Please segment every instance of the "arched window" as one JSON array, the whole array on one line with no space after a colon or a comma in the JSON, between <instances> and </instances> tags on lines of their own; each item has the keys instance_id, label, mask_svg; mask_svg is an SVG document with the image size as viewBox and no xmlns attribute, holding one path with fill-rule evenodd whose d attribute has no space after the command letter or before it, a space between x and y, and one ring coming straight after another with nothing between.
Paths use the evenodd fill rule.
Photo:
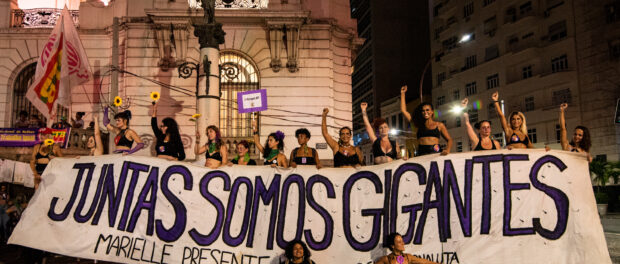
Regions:
<instances>
[{"instance_id":1,"label":"arched window","mask_svg":"<svg viewBox=\"0 0 620 264\"><path fill-rule=\"evenodd\" d=\"M227 51L223 51L220 56L221 77L220 80L221 96L220 103L220 128L222 137L226 138L231 141L236 141L236 139L248 139L252 137L251 117L250 113L239 114L237 107L237 92L253 90L259 89L259 77L257 71L257 67L249 60L237 53Z\"/></svg>"},{"instance_id":2,"label":"arched window","mask_svg":"<svg viewBox=\"0 0 620 264\"><path fill-rule=\"evenodd\" d=\"M27 111L29 120L34 115L38 116L42 123L46 123L47 119L38 111L26 97L27 91L33 81L36 69L36 63L32 63L22 69L15 79L13 93L12 116L12 127L19 117L19 113L22 111ZM60 120L63 116L70 120L68 113L68 109L59 105L58 106L56 116L56 120Z\"/></svg>"}]
</instances>

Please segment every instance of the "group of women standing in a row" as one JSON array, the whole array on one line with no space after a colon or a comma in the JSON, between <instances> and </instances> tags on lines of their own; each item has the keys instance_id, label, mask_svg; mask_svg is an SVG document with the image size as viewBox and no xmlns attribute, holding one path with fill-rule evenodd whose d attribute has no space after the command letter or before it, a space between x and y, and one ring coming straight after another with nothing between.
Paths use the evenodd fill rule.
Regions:
<instances>
[{"instance_id":1,"label":"group of women standing in a row","mask_svg":"<svg viewBox=\"0 0 620 264\"><path fill-rule=\"evenodd\" d=\"M450 152L453 142L444 123L433 120L435 113L431 103L421 103L411 115L407 110L405 99L407 87L403 86L401 90L401 109L403 116L417 128L417 156L438 153L445 156ZM312 165L318 168L322 167L317 151L307 145L312 134L305 128L298 129L295 134L299 144L290 154L289 159L283 154L284 144L284 133L277 131L269 134L264 145L260 143L256 123L253 122L254 145L262 154L266 165L285 167L295 167L299 165ZM223 142L218 127L212 125L206 128L207 142L201 143L201 133L197 131L194 153L198 155L205 154L205 167L216 168L225 165L257 165L256 161L252 160L249 154L250 144L247 140L236 143L237 155L229 160L227 145ZM156 156L163 159L180 161L185 159L185 154L179 131L178 125L173 118L164 118L158 127L157 114L157 104L153 104L151 126L156 139L155 146ZM385 119L376 118L371 125L366 112L367 106L365 102L360 105L366 130L372 143L372 151L375 164L380 164L407 157L401 157L400 147L395 140L389 138L389 125ZM352 145L352 129L348 127L339 128L339 138L335 139L328 132L326 119L329 111L326 107L322 114L322 135L333 153L334 167L360 167L363 163L363 156L359 147ZM108 130L115 133L115 153L131 154L143 148L144 144L136 132L128 127L132 116L130 111L119 112L114 117L116 125L111 125L108 115L108 108L105 108L103 123ZM491 97L500 120L507 142L506 148L533 148L532 142L528 136L525 116L520 112L511 112L507 121L499 105L499 95L496 91ZM467 111L463 111L462 120L474 151L501 149L501 144L492 138L491 121L483 120L471 126ZM43 142L34 146L31 162L31 167L35 177L35 186L39 183L41 174L52 157L62 155L60 147L51 140L51 129L44 128L40 131ZM565 117L566 103L560 106L561 145L563 150L588 153L588 159L591 144L589 130L585 127L577 125L570 143L567 137ZM98 122L95 117L95 134L88 139L87 146L90 150L90 155L102 155L103 151ZM439 144L442 136L447 143L445 149ZM466 97L461 103L463 109L467 108L468 100Z\"/></svg>"}]
</instances>

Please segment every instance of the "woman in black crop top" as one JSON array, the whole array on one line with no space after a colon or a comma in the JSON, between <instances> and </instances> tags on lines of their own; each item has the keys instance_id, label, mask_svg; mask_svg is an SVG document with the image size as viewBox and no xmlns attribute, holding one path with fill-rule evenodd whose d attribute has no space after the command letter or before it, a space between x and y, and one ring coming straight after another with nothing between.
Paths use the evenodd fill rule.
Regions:
<instances>
[{"instance_id":1,"label":"woman in black crop top","mask_svg":"<svg viewBox=\"0 0 620 264\"><path fill-rule=\"evenodd\" d=\"M401 89L401 111L406 119L413 123L413 124L417 129L417 139L418 143L417 154L418 156L437 153L441 153L441 155L446 155L450 153L452 145L452 139L445 126L442 122L433 121L434 111L432 104L423 102L414 110L413 116L407 111L405 98L406 96L407 86L403 86ZM442 136L447 143L446 149L442 149L440 145L440 137Z\"/></svg>"},{"instance_id":2,"label":"woman in black crop top","mask_svg":"<svg viewBox=\"0 0 620 264\"><path fill-rule=\"evenodd\" d=\"M339 133L339 137L340 137L338 141L334 140L329 134L327 129L326 118L329 111L329 108L324 108L322 116L322 134L327 143L333 151L334 157L334 167L345 168L358 167L362 166L363 156L360 149L350 144L352 136L352 130L348 127L344 127L340 128Z\"/></svg>"},{"instance_id":3,"label":"woman in black crop top","mask_svg":"<svg viewBox=\"0 0 620 264\"><path fill-rule=\"evenodd\" d=\"M35 182L35 189L37 189L41 180L41 176L44 171L51 160L55 157L62 157L63 155L59 145L53 143L53 141L51 145L45 143L45 141L50 139L53 140L52 134L52 130L48 128L43 128L39 130L41 143L34 146L30 162L30 166L34 176Z\"/></svg>"},{"instance_id":4,"label":"woman in black crop top","mask_svg":"<svg viewBox=\"0 0 620 264\"><path fill-rule=\"evenodd\" d=\"M103 122L107 129L117 134L118 135L114 138L116 147L115 153L121 153L124 155L131 154L136 152L144 147L144 144L136 132L129 128L129 122L131 118L131 112L127 110L123 112L117 113L114 117L116 124L115 126L111 125L108 115L108 108L106 107L104 111ZM136 147L132 148L134 141L137 143Z\"/></svg>"},{"instance_id":5,"label":"woman in black crop top","mask_svg":"<svg viewBox=\"0 0 620 264\"><path fill-rule=\"evenodd\" d=\"M236 144L237 152L238 153L229 163L228 161L228 166L232 166L233 164L240 165L257 165L255 161L251 159L249 153L248 154L249 148L249 142L245 140L243 140Z\"/></svg>"},{"instance_id":6,"label":"woman in black crop top","mask_svg":"<svg viewBox=\"0 0 620 264\"><path fill-rule=\"evenodd\" d=\"M281 153L283 151L284 145L283 140L285 136L283 132L277 131L268 135L267 140L264 146L260 144L260 140L258 131L256 121L253 121L252 126L253 127L254 141L255 145L260 152L263 153L264 161L264 165L269 165L273 167L279 166L280 167L288 168L288 163L285 155Z\"/></svg>"},{"instance_id":7,"label":"woman in black crop top","mask_svg":"<svg viewBox=\"0 0 620 264\"><path fill-rule=\"evenodd\" d=\"M566 124L565 119L565 109L569 106L564 102L560 107L560 118L561 140L562 149L566 151L585 153L587 154L588 161L592 163L592 158L590 154L591 140L589 130L587 127L582 126L578 126L575 128L572 140L569 142L567 138Z\"/></svg>"},{"instance_id":8,"label":"woman in black crop top","mask_svg":"<svg viewBox=\"0 0 620 264\"><path fill-rule=\"evenodd\" d=\"M509 117L510 124L508 124L504 115L502 111L498 100L499 98L498 92L494 92L492 95L492 100L494 101L494 105L500 119L503 130L504 130L507 147L507 149L518 148L533 148L533 145L528 136L525 116L520 112L516 111L511 113Z\"/></svg>"},{"instance_id":9,"label":"woman in black crop top","mask_svg":"<svg viewBox=\"0 0 620 264\"><path fill-rule=\"evenodd\" d=\"M311 136L309 131L304 128L296 130L295 134L298 141L300 147L296 148L291 152L289 162L289 166L294 168L298 165L315 165L319 169L321 168L321 164L318 156L318 152L313 148L308 147L307 144Z\"/></svg>"},{"instance_id":10,"label":"woman in black crop top","mask_svg":"<svg viewBox=\"0 0 620 264\"><path fill-rule=\"evenodd\" d=\"M469 117L467 112L463 110L462 119L462 123L465 123L465 128L467 132L470 142L470 146L474 146L472 150L475 151L501 149L500 144L498 141L491 138L491 122L488 120L483 120L479 122L474 125L478 132L477 134L472 127L469 121ZM468 99L466 98L461 101L461 108L466 109L468 103Z\"/></svg>"},{"instance_id":11,"label":"woman in black crop top","mask_svg":"<svg viewBox=\"0 0 620 264\"><path fill-rule=\"evenodd\" d=\"M372 149L374 160L374 164L381 164L393 161L394 160L400 158L400 146L393 140L389 140L389 127L386 120L382 118L376 118L372 127L371 125L366 112L367 106L367 102L362 102L360 106L365 126L370 139L373 143ZM375 134L375 130L377 130L379 137Z\"/></svg>"},{"instance_id":12,"label":"woman in black crop top","mask_svg":"<svg viewBox=\"0 0 620 264\"><path fill-rule=\"evenodd\" d=\"M156 138L155 150L157 154L156 157L171 160L176 160L181 161L185 159L185 154L183 145L178 128L178 126L175 120L171 118L164 118L159 128L157 126L157 109L158 103L154 103L153 108L151 122L151 126Z\"/></svg>"},{"instance_id":13,"label":"woman in black crop top","mask_svg":"<svg viewBox=\"0 0 620 264\"><path fill-rule=\"evenodd\" d=\"M206 157L205 166L210 168L215 169L223 165L223 164L227 164L228 158L227 156L228 152L226 144L223 143L219 129L213 125L209 125L206 130L208 141L204 146L200 146L200 134L197 130L196 135L195 155L197 156L204 153Z\"/></svg>"}]
</instances>

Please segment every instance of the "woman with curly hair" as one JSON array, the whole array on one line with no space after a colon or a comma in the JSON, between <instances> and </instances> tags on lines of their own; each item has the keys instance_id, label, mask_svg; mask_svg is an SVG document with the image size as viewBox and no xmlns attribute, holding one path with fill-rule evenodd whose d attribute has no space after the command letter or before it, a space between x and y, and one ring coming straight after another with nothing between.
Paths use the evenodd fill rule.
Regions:
<instances>
[{"instance_id":1,"label":"woman with curly hair","mask_svg":"<svg viewBox=\"0 0 620 264\"><path fill-rule=\"evenodd\" d=\"M110 120L108 116L108 107L106 107L104 111L103 122L104 126L110 131L112 131L118 135L114 138L116 147L115 153L121 153L124 155L135 153L144 147L144 144L138 135L135 131L129 128L129 122L132 116L131 111L127 110L116 114L114 117L116 124L115 126L110 124ZM134 141L137 143L136 147L132 148Z\"/></svg>"},{"instance_id":2,"label":"woman with curly hair","mask_svg":"<svg viewBox=\"0 0 620 264\"><path fill-rule=\"evenodd\" d=\"M350 143L352 136L352 129L346 126L339 129L339 140L337 141L329 135L327 127L326 119L329 109L324 107L322 117L322 134L327 143L333 151L334 159L333 157L334 167L339 168L361 167L363 160L363 156L359 147L354 146Z\"/></svg>"},{"instance_id":3,"label":"woman with curly hair","mask_svg":"<svg viewBox=\"0 0 620 264\"><path fill-rule=\"evenodd\" d=\"M249 152L249 142L245 140L243 140L236 144L237 152L238 154L227 164L230 166L234 165L232 164L243 165L257 165L255 161L251 159L248 150Z\"/></svg>"},{"instance_id":4,"label":"woman with curly hair","mask_svg":"<svg viewBox=\"0 0 620 264\"><path fill-rule=\"evenodd\" d=\"M157 102L153 106L151 122L151 126L156 138L156 143L155 148L158 158L181 161L185 159L185 154L177 123L173 118L164 118L161 125L157 128Z\"/></svg>"},{"instance_id":5,"label":"woman with curly hair","mask_svg":"<svg viewBox=\"0 0 620 264\"><path fill-rule=\"evenodd\" d=\"M422 103L414 110L413 117L411 115L406 109L405 96L407 90L407 86L403 86L401 89L401 111L406 119L413 123L414 126L417 127L417 131L416 135L418 142L417 154L418 156L430 154L441 153L441 155L445 155L449 154L452 146L452 139L445 126L442 122L433 121L434 111L432 104L424 102ZM447 141L447 148L442 150L440 145L439 146L441 136Z\"/></svg>"},{"instance_id":6,"label":"woman with curly hair","mask_svg":"<svg viewBox=\"0 0 620 264\"><path fill-rule=\"evenodd\" d=\"M533 144L529 138L527 132L526 120L524 114L520 112L516 111L511 113L509 117L510 124L508 124L499 104L499 96L497 91L492 94L492 100L494 101L494 105L500 119L502 127L504 131L508 149L517 148L533 148Z\"/></svg>"},{"instance_id":7,"label":"woman with curly hair","mask_svg":"<svg viewBox=\"0 0 620 264\"><path fill-rule=\"evenodd\" d=\"M223 143L219 129L215 125L211 125L206 128L206 133L208 140L206 144L200 147L200 134L197 130L196 135L195 155L199 155L205 153L206 160L205 161L205 166L212 169L216 169L224 164L227 164L227 155L228 153L226 144Z\"/></svg>"},{"instance_id":8,"label":"woman with curly hair","mask_svg":"<svg viewBox=\"0 0 620 264\"><path fill-rule=\"evenodd\" d=\"M589 162L592 162L592 158L590 154L591 143L591 139L589 131L587 127L579 125L575 128L574 132L573 137L569 143L567 138L567 134L565 116L565 110L568 106L566 102L560 105L560 140L563 150L568 151L582 153L586 153Z\"/></svg>"},{"instance_id":9,"label":"woman with curly hair","mask_svg":"<svg viewBox=\"0 0 620 264\"><path fill-rule=\"evenodd\" d=\"M263 153L264 161L264 165L269 165L272 167L280 166L281 167L288 168L288 163L285 155L281 153L283 151L284 145L283 140L285 136L283 132L277 131L268 135L267 140L264 146L260 144L260 141L255 120L252 124L253 129L254 139L255 145L259 151Z\"/></svg>"},{"instance_id":10,"label":"woman with curly hair","mask_svg":"<svg viewBox=\"0 0 620 264\"><path fill-rule=\"evenodd\" d=\"M313 148L308 147L307 144L310 138L310 132L305 128L299 128L295 133L297 139L300 147L296 148L291 152L289 162L289 166L294 168L298 165L315 165L317 169L321 169L321 164L319 159L318 152Z\"/></svg>"},{"instance_id":11,"label":"woman with curly hair","mask_svg":"<svg viewBox=\"0 0 620 264\"><path fill-rule=\"evenodd\" d=\"M280 261L281 264L315 264L315 262L311 260L311 253L305 243L300 240L293 240L287 244L285 251L285 261Z\"/></svg>"},{"instance_id":12,"label":"woman with curly hair","mask_svg":"<svg viewBox=\"0 0 620 264\"><path fill-rule=\"evenodd\" d=\"M412 255L404 252L405 248L404 247L405 244L402 237L399 233L392 233L388 235L387 242L384 246L390 249L391 253L387 255L382 257L375 263L378 264L435 264L436 262L431 261L421 258Z\"/></svg>"}]
</instances>

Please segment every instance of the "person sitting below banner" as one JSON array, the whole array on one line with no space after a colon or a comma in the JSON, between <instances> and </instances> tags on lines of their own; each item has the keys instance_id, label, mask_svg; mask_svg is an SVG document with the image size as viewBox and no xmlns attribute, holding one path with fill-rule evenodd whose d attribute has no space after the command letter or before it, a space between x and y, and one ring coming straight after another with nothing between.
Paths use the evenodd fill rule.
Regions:
<instances>
[{"instance_id":1,"label":"person sitting below banner","mask_svg":"<svg viewBox=\"0 0 620 264\"><path fill-rule=\"evenodd\" d=\"M97 116L96 115L93 117L94 121L94 135L89 137L87 143L87 147L89 150L89 156L96 156L103 155L104 151L103 149L103 145L101 137L101 132L100 130Z\"/></svg>"},{"instance_id":2,"label":"person sitting below banner","mask_svg":"<svg viewBox=\"0 0 620 264\"><path fill-rule=\"evenodd\" d=\"M280 264L316 264L311 258L311 253L308 248L306 244L300 240L294 240L289 242L286 247L284 257L285 255L285 259L283 262L280 258Z\"/></svg>"},{"instance_id":3,"label":"person sitting below banner","mask_svg":"<svg viewBox=\"0 0 620 264\"><path fill-rule=\"evenodd\" d=\"M366 129L370 139L373 143L372 147L372 151L374 159L374 164L380 164L387 163L400 158L400 147L396 141L389 139L389 127L386 120L382 118L375 118L372 127L369 121L366 111L368 105L366 102L362 102L360 106L362 111L362 115ZM377 129L379 137L374 133Z\"/></svg>"},{"instance_id":4,"label":"person sitting below banner","mask_svg":"<svg viewBox=\"0 0 620 264\"><path fill-rule=\"evenodd\" d=\"M255 145L260 152L263 153L264 161L264 165L269 165L272 167L280 166L281 167L288 168L288 163L285 155L280 152L284 149L284 144L283 140L285 136L283 132L277 131L268 135L267 140L264 147L260 144L260 140L257 129L256 121L253 121L252 124Z\"/></svg>"},{"instance_id":5,"label":"person sitting below banner","mask_svg":"<svg viewBox=\"0 0 620 264\"><path fill-rule=\"evenodd\" d=\"M518 148L534 148L532 143L528 136L527 131L526 120L524 114L518 111L512 112L509 117L510 124L508 124L499 103L499 96L497 91L492 94L492 100L494 101L494 105L499 117L503 129L505 133L505 137L507 144L507 149Z\"/></svg>"},{"instance_id":6,"label":"person sitting below banner","mask_svg":"<svg viewBox=\"0 0 620 264\"><path fill-rule=\"evenodd\" d=\"M592 158L590 154L591 140L590 133L588 128L580 125L575 128L574 132L573 137L569 143L567 138L567 134L565 116L565 110L568 106L567 103L562 103L560 106L560 140L563 150L568 151L582 153L586 153L589 162L592 162Z\"/></svg>"},{"instance_id":7,"label":"person sitting below banner","mask_svg":"<svg viewBox=\"0 0 620 264\"><path fill-rule=\"evenodd\" d=\"M289 162L289 166L294 168L298 165L315 165L319 169L321 168L321 164L319 159L318 152L313 148L308 147L307 144L311 136L309 131L305 128L299 128L295 133L297 139L300 147L296 148L291 152Z\"/></svg>"},{"instance_id":8,"label":"person sitting below banner","mask_svg":"<svg viewBox=\"0 0 620 264\"><path fill-rule=\"evenodd\" d=\"M72 119L72 123L71 124L72 128L74 128L79 129L84 128L84 120L82 119L85 114L85 112L77 112L76 115L75 119Z\"/></svg>"},{"instance_id":9,"label":"person sitting below banner","mask_svg":"<svg viewBox=\"0 0 620 264\"><path fill-rule=\"evenodd\" d=\"M350 144L352 136L352 130L348 127L344 127L340 128L339 133L339 140L337 141L332 138L329 134L327 128L326 119L329 109L324 107L322 117L322 134L327 143L333 151L334 157L333 159L334 163L334 167L338 168L342 168L361 167L363 156L359 147L354 146Z\"/></svg>"},{"instance_id":10,"label":"person sitting below banner","mask_svg":"<svg viewBox=\"0 0 620 264\"><path fill-rule=\"evenodd\" d=\"M177 123L173 118L164 118L158 129L157 122L157 102L153 106L151 122L151 126L156 138L156 143L155 148L157 157L169 160L176 160L181 161L185 159L185 154Z\"/></svg>"},{"instance_id":11,"label":"person sitting below banner","mask_svg":"<svg viewBox=\"0 0 620 264\"><path fill-rule=\"evenodd\" d=\"M437 263L425 259L419 258L407 253L404 253L404 242L402 236L398 233L392 233L388 235L387 241L387 245L383 246L391 249L392 253L382 257L374 263L379 264L437 264Z\"/></svg>"},{"instance_id":12,"label":"person sitting below banner","mask_svg":"<svg viewBox=\"0 0 620 264\"><path fill-rule=\"evenodd\" d=\"M144 147L144 144L140 138L135 131L129 128L129 122L131 118L131 111L127 110L123 112L117 113L114 117L116 122L116 126L111 125L109 120L108 113L109 108L107 106L104 111L103 122L104 126L118 135L114 138L116 147L115 153L121 153L124 155L132 154L138 151ZM136 147L132 148L134 141L136 142Z\"/></svg>"},{"instance_id":13,"label":"person sitting below banner","mask_svg":"<svg viewBox=\"0 0 620 264\"><path fill-rule=\"evenodd\" d=\"M255 160L251 159L248 150L249 152L249 142L245 140L243 140L236 144L237 154L228 164L230 167L234 164L239 165L257 165Z\"/></svg>"},{"instance_id":14,"label":"person sitting below banner","mask_svg":"<svg viewBox=\"0 0 620 264\"><path fill-rule=\"evenodd\" d=\"M39 130L40 138L42 142L34 146L30 162L30 166L33 172L34 176L35 185L35 189L37 189L41 180L41 176L47 166L51 160L55 157L63 157L60 146L54 142L52 135L52 129L48 128L43 128Z\"/></svg>"},{"instance_id":15,"label":"person sitting below banner","mask_svg":"<svg viewBox=\"0 0 620 264\"><path fill-rule=\"evenodd\" d=\"M449 154L452 146L452 139L445 126L442 122L438 122L433 119L435 113L432 104L423 101L414 111L413 116L407 111L405 99L407 90L407 85L401 87L401 111L404 117L417 128L416 136L418 140L417 155L420 156L430 154L442 153L440 155L445 155ZM447 143L446 149L442 150L440 144L440 137L443 137Z\"/></svg>"},{"instance_id":16,"label":"person sitting below banner","mask_svg":"<svg viewBox=\"0 0 620 264\"><path fill-rule=\"evenodd\" d=\"M487 120L483 120L475 124L474 126L478 131L478 133L475 132L471 125L469 121L469 117L467 112L463 111L462 117L462 121L465 125L466 131L469 137L471 145L475 146L473 151L492 150L501 149L501 145L498 141L491 138L491 121ZM466 108L468 103L468 99L466 98L461 101L461 106L464 110Z\"/></svg>"},{"instance_id":17,"label":"person sitting below banner","mask_svg":"<svg viewBox=\"0 0 620 264\"><path fill-rule=\"evenodd\" d=\"M227 164L228 159L227 156L228 151L226 146L221 139L221 135L219 130L215 125L211 125L206 128L206 133L208 141L204 146L200 146L200 132L196 131L196 136L195 155L199 155L205 153L206 158L205 162L205 166L212 169L216 169L224 164Z\"/></svg>"},{"instance_id":18,"label":"person sitting below banner","mask_svg":"<svg viewBox=\"0 0 620 264\"><path fill-rule=\"evenodd\" d=\"M19 112L19 118L14 124L14 128L18 128L22 129L25 128L29 128L30 123L28 119L28 112L23 110Z\"/></svg>"}]
</instances>

